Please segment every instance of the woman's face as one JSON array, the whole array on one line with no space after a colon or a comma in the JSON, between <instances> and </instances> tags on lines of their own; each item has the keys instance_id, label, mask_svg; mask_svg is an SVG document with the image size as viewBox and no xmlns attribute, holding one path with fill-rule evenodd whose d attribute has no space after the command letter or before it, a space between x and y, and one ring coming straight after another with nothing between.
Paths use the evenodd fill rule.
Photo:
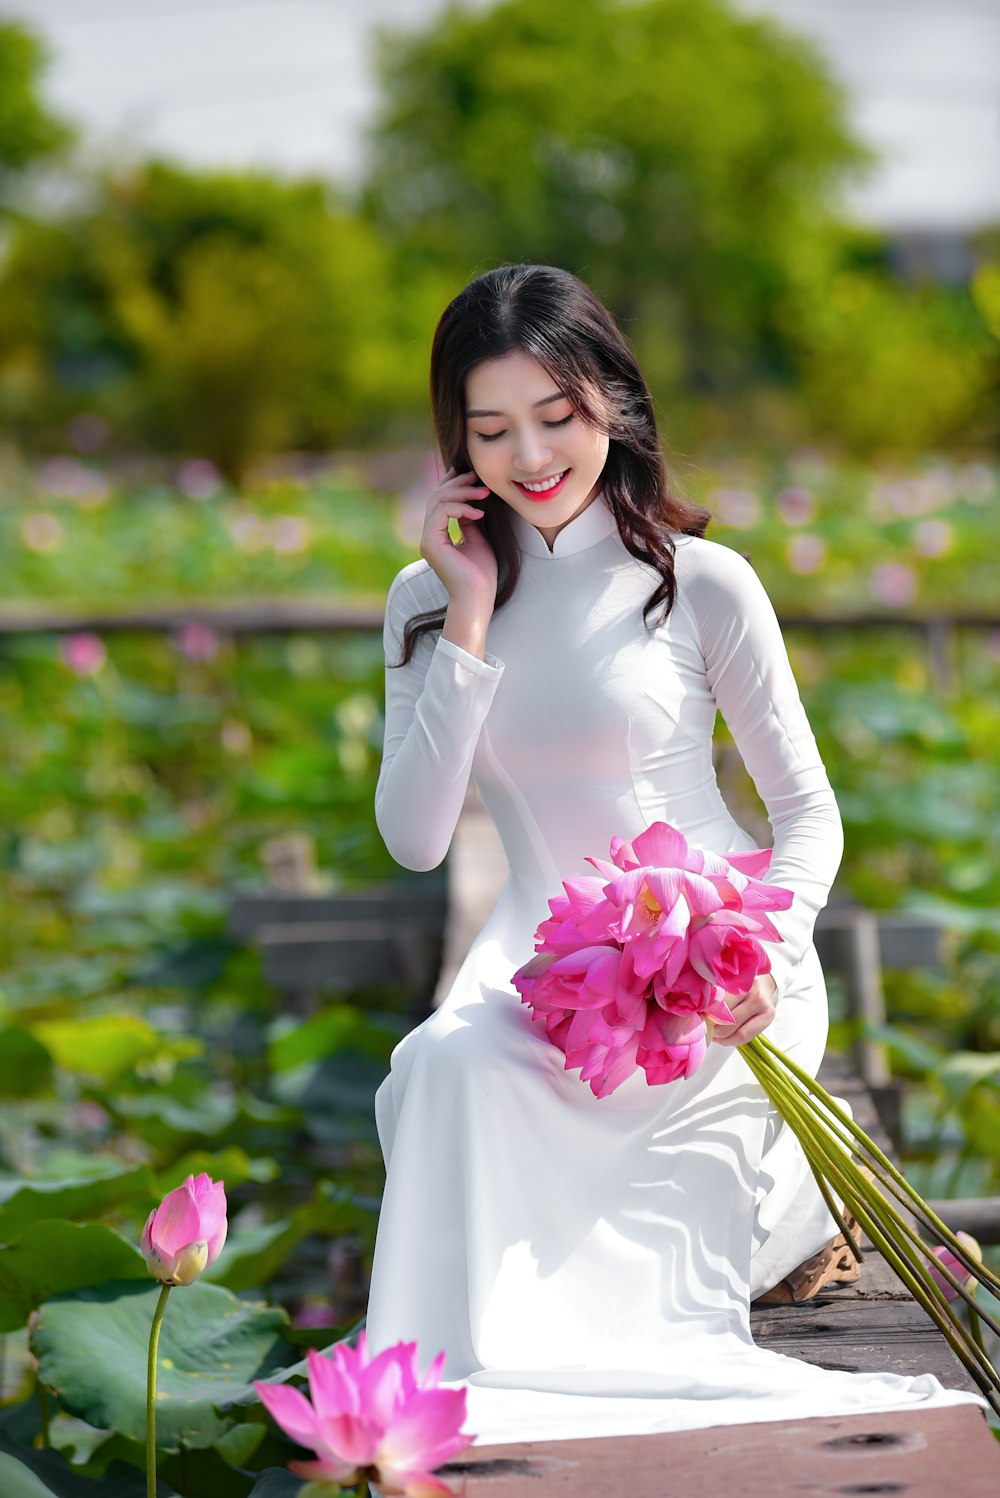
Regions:
<instances>
[{"instance_id":1,"label":"woman's face","mask_svg":"<svg viewBox=\"0 0 1000 1498\"><path fill-rule=\"evenodd\" d=\"M556 533L595 498L609 449L609 437L583 421L553 377L536 360L521 352L513 352L477 365L466 378L466 438L472 467L486 486L542 532L551 546Z\"/></svg>"}]
</instances>

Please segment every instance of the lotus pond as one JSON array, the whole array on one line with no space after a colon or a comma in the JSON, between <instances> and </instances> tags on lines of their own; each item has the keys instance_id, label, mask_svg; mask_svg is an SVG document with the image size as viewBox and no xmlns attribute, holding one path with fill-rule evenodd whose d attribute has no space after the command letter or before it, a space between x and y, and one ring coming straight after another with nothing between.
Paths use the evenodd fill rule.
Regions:
<instances>
[{"instance_id":1,"label":"lotus pond","mask_svg":"<svg viewBox=\"0 0 1000 1498\"><path fill-rule=\"evenodd\" d=\"M381 639L376 631L234 635L190 620L168 630L97 633L82 624L64 635L27 630L0 635L0 1330L0 1487L5 1495L128 1498L146 1492L142 1471L146 1340L156 1296L137 1244L153 1205L191 1173L227 1183L229 1242L198 1282L170 1297L158 1418L161 1490L192 1498L295 1493L299 1484L283 1470L293 1447L267 1421L252 1380L300 1369L307 1350L341 1340L362 1316L383 1174L370 1101L407 1019L407 994L390 988L337 995L314 1017L291 1017L264 981L255 951L225 934L233 892L264 886L262 851L275 836L308 834L326 889L349 889L400 877L379 839L371 810L381 748ZM712 537L751 555L780 613L818 621L786 632L791 658L844 816L847 846L836 895L927 915L945 927L947 958L941 971L887 973L889 1055L909 1084L905 1114L909 1173L926 1195L990 1195L1000 1190L1000 630L995 554L1000 520L1000 468L933 457L907 470L860 469L809 450L777 463L757 457L685 466L680 479L720 517ZM186 465L169 479L126 482L73 455L31 468L8 459L0 515L0 619L54 607L124 611L142 604L297 597L380 602L397 568L415 555L419 481L407 503L352 475L272 479L236 495L205 465ZM945 672L906 618L927 613L987 616L950 634ZM722 754L738 820L761 828L753 788ZM879 629L832 627L822 619L854 613L879 614ZM835 1044L851 1038L834 982Z\"/></svg>"}]
</instances>

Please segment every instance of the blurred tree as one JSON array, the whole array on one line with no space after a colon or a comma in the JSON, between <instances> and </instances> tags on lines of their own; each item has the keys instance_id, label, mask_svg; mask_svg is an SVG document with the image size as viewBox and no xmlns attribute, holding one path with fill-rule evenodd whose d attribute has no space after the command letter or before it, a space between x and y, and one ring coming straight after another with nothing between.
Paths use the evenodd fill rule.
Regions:
<instances>
[{"instance_id":1,"label":"blurred tree","mask_svg":"<svg viewBox=\"0 0 1000 1498\"><path fill-rule=\"evenodd\" d=\"M1000 338L990 330L968 289L932 284L902 289L883 269L844 265L833 274L824 299L796 318L794 299L789 303L788 339L797 352L803 400L814 433L844 441L854 452L874 454L997 440L996 390L1000 368Z\"/></svg>"},{"instance_id":2,"label":"blurred tree","mask_svg":"<svg viewBox=\"0 0 1000 1498\"><path fill-rule=\"evenodd\" d=\"M238 479L254 454L286 447L325 447L361 436L377 415L423 396L424 363L400 356L388 257L370 228L337 202L322 182L285 182L259 174L201 174L157 162L99 179L90 205L53 223L21 223L11 240L0 280L0 413L23 437L48 442L75 412L86 409L107 417L118 432L165 450L201 454Z\"/></svg>"},{"instance_id":3,"label":"blurred tree","mask_svg":"<svg viewBox=\"0 0 1000 1498\"><path fill-rule=\"evenodd\" d=\"M846 97L813 47L768 19L737 14L721 0L577 1L569 22L563 0L506 0L485 12L451 6L419 34L381 34L378 61L384 99L373 130L367 205L380 229L405 250L409 262L448 265L461 278L505 260L551 261L579 272L611 304L634 340L650 380L673 407L686 390L731 392L751 380L790 374L787 344L778 313L791 285L828 277L835 245L829 201L834 188L874 159L848 128Z\"/></svg>"},{"instance_id":4,"label":"blurred tree","mask_svg":"<svg viewBox=\"0 0 1000 1498\"><path fill-rule=\"evenodd\" d=\"M49 112L39 97L39 81L47 61L45 49L39 38L20 24L0 19L0 211L13 184L34 163L54 154L72 139L69 127Z\"/></svg>"}]
</instances>

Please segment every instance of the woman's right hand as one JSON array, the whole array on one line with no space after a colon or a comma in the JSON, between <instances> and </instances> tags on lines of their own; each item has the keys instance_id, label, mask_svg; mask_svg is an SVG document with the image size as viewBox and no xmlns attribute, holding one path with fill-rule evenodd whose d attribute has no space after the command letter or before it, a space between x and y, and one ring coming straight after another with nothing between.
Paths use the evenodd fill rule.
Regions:
<instances>
[{"instance_id":1,"label":"woman's right hand","mask_svg":"<svg viewBox=\"0 0 1000 1498\"><path fill-rule=\"evenodd\" d=\"M491 492L471 470L460 474L452 467L429 497L419 547L420 552L448 590L451 602L483 609L492 614L497 588L497 557L478 524L484 512L481 501ZM448 522L453 517L459 521L463 537L461 545L455 545L448 533Z\"/></svg>"}]
</instances>

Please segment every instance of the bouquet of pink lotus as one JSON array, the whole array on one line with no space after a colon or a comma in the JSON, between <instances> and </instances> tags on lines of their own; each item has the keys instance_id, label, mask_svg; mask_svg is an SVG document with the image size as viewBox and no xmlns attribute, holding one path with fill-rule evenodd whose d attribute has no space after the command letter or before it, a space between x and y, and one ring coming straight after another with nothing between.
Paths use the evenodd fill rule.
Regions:
<instances>
[{"instance_id":1,"label":"bouquet of pink lotus","mask_svg":"<svg viewBox=\"0 0 1000 1498\"><path fill-rule=\"evenodd\" d=\"M734 1020L725 995L748 994L758 974L770 972L770 960L762 943L783 940L766 913L790 907L793 892L758 878L770 865L771 849L722 854L692 849L678 829L658 821L629 843L615 836L610 849L611 862L587 858L600 874L563 881L564 894L548 900L551 914L535 931L536 956L514 973L513 984L532 1011L531 1019L566 1056L565 1069L579 1068L597 1098L610 1094L639 1067L651 1085L691 1076L704 1059L714 1021L729 1024Z\"/></svg>"},{"instance_id":2,"label":"bouquet of pink lotus","mask_svg":"<svg viewBox=\"0 0 1000 1498\"><path fill-rule=\"evenodd\" d=\"M764 943L782 941L767 913L790 907L794 892L758 878L770 867L772 850L719 853L692 849L678 829L659 821L631 841L613 837L610 862L588 858L599 874L563 881L564 894L549 899L550 915L535 931L536 955L515 972L512 983L532 1011L531 1020L565 1056L565 1070L577 1069L597 1098L605 1098L640 1068L651 1085L691 1076L704 1059L714 1024L734 1022L725 997L748 994L758 975L771 969ZM1000 1337L1000 1322L972 1300L977 1284L1000 1296L1000 1279L983 1264L977 1245L952 1233L836 1098L760 1033L737 1048L778 1114L796 1134L831 1214L856 1258L861 1259L836 1200L841 1201L949 1342L996 1412L1000 1414L1000 1378L982 1343L980 1320ZM969 1304L970 1324L967 1329L951 1306L959 1297ZM930 1247L920 1230L942 1246Z\"/></svg>"}]
</instances>

